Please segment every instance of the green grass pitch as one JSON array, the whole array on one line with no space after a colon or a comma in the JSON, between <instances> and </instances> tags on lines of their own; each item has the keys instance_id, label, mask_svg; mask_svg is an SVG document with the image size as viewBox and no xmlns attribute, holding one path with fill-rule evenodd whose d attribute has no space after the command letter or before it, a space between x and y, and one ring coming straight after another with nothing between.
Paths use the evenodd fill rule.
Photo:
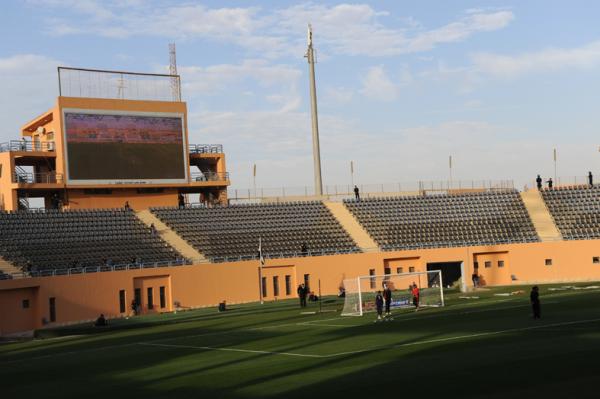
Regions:
<instances>
[{"instance_id":1,"label":"green grass pitch","mask_svg":"<svg viewBox=\"0 0 600 399\"><path fill-rule=\"evenodd\" d=\"M248 398L271 397L295 398L448 397L471 398L569 398L600 397L600 289L550 290L551 286L541 286L542 320L532 320L528 298L529 287L496 288L475 294L480 299L461 299L459 293L447 292L445 308L429 308L418 312L403 310L395 312L394 321L374 323L374 314L357 317L341 317L337 311L302 315L296 301L231 306L231 310L221 313L208 309L116 320L106 330L80 326L44 331L49 338L0 345L0 398ZM324 298L324 310L341 309L342 301L332 298ZM523 294L507 296L495 295L523 289ZM318 305L310 304L308 310L318 310Z\"/></svg>"}]
</instances>

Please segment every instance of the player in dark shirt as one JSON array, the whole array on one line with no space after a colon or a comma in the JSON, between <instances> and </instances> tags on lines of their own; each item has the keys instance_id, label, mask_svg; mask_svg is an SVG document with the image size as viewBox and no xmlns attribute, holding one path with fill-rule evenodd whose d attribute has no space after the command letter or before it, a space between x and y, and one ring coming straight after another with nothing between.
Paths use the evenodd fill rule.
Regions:
<instances>
[{"instance_id":1,"label":"player in dark shirt","mask_svg":"<svg viewBox=\"0 0 600 399\"><path fill-rule=\"evenodd\" d=\"M390 306L391 306L392 296L392 292L388 285L386 283L384 286L383 297L385 301L385 311L386 317L391 317Z\"/></svg>"},{"instance_id":2,"label":"player in dark shirt","mask_svg":"<svg viewBox=\"0 0 600 399\"><path fill-rule=\"evenodd\" d=\"M300 284L297 290L298 295L300 299L300 304L301 308L303 308L307 306L307 304L306 299L308 294L308 290L305 285L306 284Z\"/></svg>"},{"instance_id":3,"label":"player in dark shirt","mask_svg":"<svg viewBox=\"0 0 600 399\"><path fill-rule=\"evenodd\" d=\"M383 320L382 315L383 311L384 299L382 295L381 291L378 291L375 300L376 307L377 313L377 319L374 321L377 322Z\"/></svg>"},{"instance_id":4,"label":"player in dark shirt","mask_svg":"<svg viewBox=\"0 0 600 399\"><path fill-rule=\"evenodd\" d=\"M533 286L530 295L530 301L532 306L533 314L533 318L536 319L540 319L541 317L541 307L539 297L539 290L538 286Z\"/></svg>"}]
</instances>

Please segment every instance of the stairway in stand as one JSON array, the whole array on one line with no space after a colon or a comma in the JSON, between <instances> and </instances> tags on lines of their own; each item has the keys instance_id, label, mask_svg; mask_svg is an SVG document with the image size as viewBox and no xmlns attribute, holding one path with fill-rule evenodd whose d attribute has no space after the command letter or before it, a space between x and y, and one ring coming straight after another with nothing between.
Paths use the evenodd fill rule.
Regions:
<instances>
[{"instance_id":1,"label":"stairway in stand","mask_svg":"<svg viewBox=\"0 0 600 399\"><path fill-rule=\"evenodd\" d=\"M11 263L5 260L1 257L0 258L0 272L5 274L12 275L21 275L25 274L21 271L21 269L15 266Z\"/></svg>"},{"instance_id":2,"label":"stairway in stand","mask_svg":"<svg viewBox=\"0 0 600 399\"><path fill-rule=\"evenodd\" d=\"M195 263L207 263L208 259L201 253L197 250L159 219L149 210L143 210L136 213L137 217L145 224L149 227L153 224L161 238L171 246L174 248L187 259L191 260Z\"/></svg>"},{"instance_id":3,"label":"stairway in stand","mask_svg":"<svg viewBox=\"0 0 600 399\"><path fill-rule=\"evenodd\" d=\"M323 201L324 203L341 225L347 232L363 252L379 251L378 245L350 212L342 202Z\"/></svg>"},{"instance_id":4,"label":"stairway in stand","mask_svg":"<svg viewBox=\"0 0 600 399\"><path fill-rule=\"evenodd\" d=\"M537 189L531 189L520 194L539 237L542 242L562 240L562 237L540 193Z\"/></svg>"}]
</instances>

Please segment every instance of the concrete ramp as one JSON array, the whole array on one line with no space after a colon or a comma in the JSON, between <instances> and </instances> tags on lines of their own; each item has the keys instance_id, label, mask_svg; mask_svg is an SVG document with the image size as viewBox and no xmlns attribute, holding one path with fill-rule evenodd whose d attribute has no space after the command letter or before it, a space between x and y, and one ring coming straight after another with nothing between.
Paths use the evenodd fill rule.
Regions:
<instances>
[{"instance_id":1,"label":"concrete ramp","mask_svg":"<svg viewBox=\"0 0 600 399\"><path fill-rule=\"evenodd\" d=\"M324 201L324 203L334 216L363 252L369 251L378 250L378 245L370 236L367 232L359 223L349 210L344 205L342 202L338 202Z\"/></svg>"},{"instance_id":2,"label":"concrete ramp","mask_svg":"<svg viewBox=\"0 0 600 399\"><path fill-rule=\"evenodd\" d=\"M179 236L176 232L171 229L151 212L148 210L143 210L136 213L137 217L145 224L149 227L153 224L161 238L186 258L194 260L194 262L209 262L204 255L198 251L185 240Z\"/></svg>"},{"instance_id":3,"label":"concrete ramp","mask_svg":"<svg viewBox=\"0 0 600 399\"><path fill-rule=\"evenodd\" d=\"M562 240L562 237L540 193L537 189L532 189L527 191L521 192L521 196L538 235L542 242Z\"/></svg>"},{"instance_id":4,"label":"concrete ramp","mask_svg":"<svg viewBox=\"0 0 600 399\"><path fill-rule=\"evenodd\" d=\"M0 272L11 275L22 274L23 274L22 270L11 263L0 257Z\"/></svg>"}]
</instances>

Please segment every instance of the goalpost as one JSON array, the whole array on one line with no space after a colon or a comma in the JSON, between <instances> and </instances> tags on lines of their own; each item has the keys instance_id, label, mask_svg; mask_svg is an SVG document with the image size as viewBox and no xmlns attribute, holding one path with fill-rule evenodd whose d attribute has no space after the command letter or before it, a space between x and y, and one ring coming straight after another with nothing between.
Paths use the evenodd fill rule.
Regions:
<instances>
[{"instance_id":1,"label":"goalpost","mask_svg":"<svg viewBox=\"0 0 600 399\"><path fill-rule=\"evenodd\" d=\"M362 276L344 280L345 301L341 316L361 316L366 312L375 311L375 297L378 291L383 291L387 285L392 291L391 309L412 307L412 294L409 287L414 283L419 288L420 294L419 306L439 307L444 305L444 298L441 269L433 271L404 273L399 274L377 275Z\"/></svg>"}]
</instances>

